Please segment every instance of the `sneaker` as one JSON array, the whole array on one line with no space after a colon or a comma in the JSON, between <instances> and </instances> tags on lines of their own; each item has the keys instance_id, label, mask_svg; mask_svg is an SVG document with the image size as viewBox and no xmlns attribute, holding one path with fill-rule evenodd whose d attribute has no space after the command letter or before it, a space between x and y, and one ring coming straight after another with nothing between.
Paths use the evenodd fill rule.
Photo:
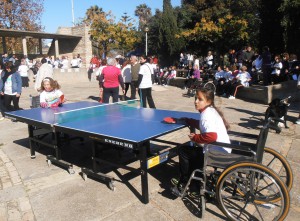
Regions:
<instances>
[{"instance_id":1,"label":"sneaker","mask_svg":"<svg viewBox=\"0 0 300 221\"><path fill-rule=\"evenodd\" d=\"M189 192L189 196L194 199L199 199L200 197L200 193L195 191L193 192Z\"/></svg>"},{"instance_id":2,"label":"sneaker","mask_svg":"<svg viewBox=\"0 0 300 221\"><path fill-rule=\"evenodd\" d=\"M179 179L175 178L172 178L171 181L172 185L177 186L179 183Z\"/></svg>"},{"instance_id":3,"label":"sneaker","mask_svg":"<svg viewBox=\"0 0 300 221\"><path fill-rule=\"evenodd\" d=\"M176 178L172 178L171 181L172 185L173 185L179 188L180 192L181 191L185 188L186 184L185 182L181 182L180 180Z\"/></svg>"},{"instance_id":4,"label":"sneaker","mask_svg":"<svg viewBox=\"0 0 300 221\"><path fill-rule=\"evenodd\" d=\"M182 195L182 190L180 190L177 186L173 186L171 189L172 194L173 194L178 197L184 197L188 194L186 192L184 193L186 194Z\"/></svg>"},{"instance_id":5,"label":"sneaker","mask_svg":"<svg viewBox=\"0 0 300 221\"><path fill-rule=\"evenodd\" d=\"M229 96L228 100L229 99L235 99L235 97L233 96Z\"/></svg>"},{"instance_id":6,"label":"sneaker","mask_svg":"<svg viewBox=\"0 0 300 221\"><path fill-rule=\"evenodd\" d=\"M4 117L0 117L0 121L4 120L5 118Z\"/></svg>"},{"instance_id":7,"label":"sneaker","mask_svg":"<svg viewBox=\"0 0 300 221\"><path fill-rule=\"evenodd\" d=\"M300 125L300 118L298 119L297 120L295 123Z\"/></svg>"}]
</instances>

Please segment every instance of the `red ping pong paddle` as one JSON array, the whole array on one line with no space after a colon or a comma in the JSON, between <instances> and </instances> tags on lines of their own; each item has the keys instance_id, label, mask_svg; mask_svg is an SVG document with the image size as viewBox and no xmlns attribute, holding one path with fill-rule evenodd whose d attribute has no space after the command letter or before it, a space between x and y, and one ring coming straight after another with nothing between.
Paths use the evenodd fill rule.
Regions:
<instances>
[{"instance_id":1,"label":"red ping pong paddle","mask_svg":"<svg viewBox=\"0 0 300 221\"><path fill-rule=\"evenodd\" d=\"M176 123L176 119L171 117L165 117L163 120L165 123L174 124Z\"/></svg>"},{"instance_id":2,"label":"red ping pong paddle","mask_svg":"<svg viewBox=\"0 0 300 221\"><path fill-rule=\"evenodd\" d=\"M59 101L60 105L61 104L65 102L64 97L64 95L61 95Z\"/></svg>"}]
</instances>

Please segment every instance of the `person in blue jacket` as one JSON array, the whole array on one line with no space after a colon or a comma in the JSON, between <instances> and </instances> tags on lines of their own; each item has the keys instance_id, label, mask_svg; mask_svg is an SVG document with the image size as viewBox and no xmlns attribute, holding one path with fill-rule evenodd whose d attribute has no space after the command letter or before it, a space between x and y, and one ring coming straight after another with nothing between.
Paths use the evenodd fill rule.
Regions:
<instances>
[{"instance_id":1,"label":"person in blue jacket","mask_svg":"<svg viewBox=\"0 0 300 221\"><path fill-rule=\"evenodd\" d=\"M0 89L0 95L3 96L5 110L8 111L19 110L19 100L21 95L22 89L22 82L20 74L17 72L17 68L12 66L12 62L6 62L4 66L4 71L1 72ZM13 104L13 108L11 108L11 101Z\"/></svg>"}]
</instances>

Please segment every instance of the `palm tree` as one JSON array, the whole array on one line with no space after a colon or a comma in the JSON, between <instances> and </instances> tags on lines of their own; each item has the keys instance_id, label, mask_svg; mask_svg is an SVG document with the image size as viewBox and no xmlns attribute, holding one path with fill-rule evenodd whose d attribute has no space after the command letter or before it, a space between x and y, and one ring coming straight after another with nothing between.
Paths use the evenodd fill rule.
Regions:
<instances>
[{"instance_id":1,"label":"palm tree","mask_svg":"<svg viewBox=\"0 0 300 221\"><path fill-rule=\"evenodd\" d=\"M151 10L152 9L145 4L140 4L142 5L137 6L135 12L135 17L136 15L139 19L139 30L143 30L144 26L148 23L149 20L152 15Z\"/></svg>"},{"instance_id":2,"label":"palm tree","mask_svg":"<svg viewBox=\"0 0 300 221\"><path fill-rule=\"evenodd\" d=\"M89 23L93 22L95 16L99 15L103 13L104 13L103 9L98 7L97 5L93 5L95 6L91 6L88 10L87 8L86 15L84 21Z\"/></svg>"}]
</instances>

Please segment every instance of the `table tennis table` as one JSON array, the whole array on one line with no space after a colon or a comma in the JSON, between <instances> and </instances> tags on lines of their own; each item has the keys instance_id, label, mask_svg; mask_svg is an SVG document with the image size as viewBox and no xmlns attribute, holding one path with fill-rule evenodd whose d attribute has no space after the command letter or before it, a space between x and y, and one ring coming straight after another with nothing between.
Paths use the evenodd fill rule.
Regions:
<instances>
[{"instance_id":1,"label":"table tennis table","mask_svg":"<svg viewBox=\"0 0 300 221\"><path fill-rule=\"evenodd\" d=\"M161 142L172 145L177 145L178 143L171 141L165 141L159 138L164 135L187 127L186 125L180 124L169 124L162 122L165 117L170 117L178 118L185 117L198 119L199 115L198 113L153 109L139 107L139 100L131 100L109 104L101 104L97 102L91 102L85 101L73 103L66 103L62 107L52 108L36 108L24 110L20 110L6 113L7 118L28 124L29 142L31 158L35 159L35 144L38 143L54 149L54 155L47 155L47 161L58 165L71 171L73 165L63 160L61 156L61 135L65 134L83 138L92 141L93 145L93 149L91 158L92 162L92 169L81 167L83 178L85 179L89 176L109 183L109 188L114 189L114 178L105 174L97 172L97 163L100 159L95 156L95 149L97 144L126 148L136 150L140 168L131 168L125 165L119 166L128 170L135 170L141 177L141 201L145 204L149 202L148 183L148 169L167 161L171 156L170 151L165 151L153 156L149 156L150 141ZM48 133L52 133L52 143L43 141L42 137Z\"/></svg>"}]
</instances>

